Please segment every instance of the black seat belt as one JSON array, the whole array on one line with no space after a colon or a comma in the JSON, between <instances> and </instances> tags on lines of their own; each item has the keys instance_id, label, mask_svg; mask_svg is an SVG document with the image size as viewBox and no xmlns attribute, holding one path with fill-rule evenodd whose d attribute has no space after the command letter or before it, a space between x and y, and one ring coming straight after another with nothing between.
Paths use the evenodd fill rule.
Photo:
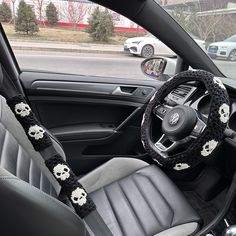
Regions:
<instances>
[{"instance_id":1,"label":"black seat belt","mask_svg":"<svg viewBox=\"0 0 236 236\"><path fill-rule=\"evenodd\" d=\"M68 164L60 155L53 146L51 139L46 130L43 128L23 96L19 93L12 80L10 79L2 66L0 66L0 82L2 95L6 98L8 104L17 119L23 128L27 136L31 142L35 150L39 152L43 158L46 166L61 186L62 190L70 201L76 212L86 223L91 229L96 236L112 236L111 232L97 211L95 204L86 191L83 186L79 183L78 179Z\"/></svg>"},{"instance_id":2,"label":"black seat belt","mask_svg":"<svg viewBox=\"0 0 236 236\"><path fill-rule=\"evenodd\" d=\"M94 231L95 236L111 236L113 235L105 223L100 215L97 210L92 211L89 215L84 218L84 220L89 227L92 231L93 233Z\"/></svg>"}]
</instances>

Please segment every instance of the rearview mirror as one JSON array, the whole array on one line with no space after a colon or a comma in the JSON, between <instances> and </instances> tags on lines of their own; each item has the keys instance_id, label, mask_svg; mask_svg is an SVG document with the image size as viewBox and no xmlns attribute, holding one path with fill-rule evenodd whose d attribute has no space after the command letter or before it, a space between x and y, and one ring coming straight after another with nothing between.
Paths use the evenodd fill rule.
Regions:
<instances>
[{"instance_id":1,"label":"rearview mirror","mask_svg":"<svg viewBox=\"0 0 236 236\"><path fill-rule=\"evenodd\" d=\"M144 60L141 64L141 69L144 74L150 77L155 78L160 78L164 73L166 67L167 61L165 58L160 57L157 57L153 58L149 58Z\"/></svg>"}]
</instances>

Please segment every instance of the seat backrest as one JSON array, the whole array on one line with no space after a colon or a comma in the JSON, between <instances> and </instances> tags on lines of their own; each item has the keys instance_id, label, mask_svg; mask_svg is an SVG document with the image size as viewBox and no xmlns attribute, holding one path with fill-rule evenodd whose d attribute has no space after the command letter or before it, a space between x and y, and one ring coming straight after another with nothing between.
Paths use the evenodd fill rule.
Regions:
<instances>
[{"instance_id":1,"label":"seat backrest","mask_svg":"<svg viewBox=\"0 0 236 236\"><path fill-rule=\"evenodd\" d=\"M8 107L4 98L0 95L0 148L1 152L0 161L0 166L8 171L12 174L21 179L38 188L46 193L55 197L58 193L60 191L60 187L54 179L53 177L45 166L42 158L39 152L36 152L33 147L20 124L16 119L14 115Z\"/></svg>"},{"instance_id":2,"label":"seat backrest","mask_svg":"<svg viewBox=\"0 0 236 236\"><path fill-rule=\"evenodd\" d=\"M1 224L0 231L0 235L28 235L51 236L55 235L59 236L72 235L88 235L83 223L77 215L68 207L56 199L60 191L60 186L46 167L40 154L34 150L23 129L6 103L5 99L0 95L0 210L1 208L0 219ZM61 155L65 156L63 151L59 144L52 139L54 146ZM9 227L9 222L12 225Z\"/></svg>"}]
</instances>

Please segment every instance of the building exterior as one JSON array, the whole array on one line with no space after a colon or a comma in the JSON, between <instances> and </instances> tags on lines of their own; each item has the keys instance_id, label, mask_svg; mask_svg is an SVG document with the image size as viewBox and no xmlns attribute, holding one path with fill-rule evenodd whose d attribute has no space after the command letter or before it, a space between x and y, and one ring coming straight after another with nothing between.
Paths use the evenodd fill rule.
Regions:
<instances>
[{"instance_id":1,"label":"building exterior","mask_svg":"<svg viewBox=\"0 0 236 236\"><path fill-rule=\"evenodd\" d=\"M210 11L211 10L224 9L233 4L236 4L236 0L160 0L160 4L167 9L170 10L180 9L185 11L186 12Z\"/></svg>"}]
</instances>

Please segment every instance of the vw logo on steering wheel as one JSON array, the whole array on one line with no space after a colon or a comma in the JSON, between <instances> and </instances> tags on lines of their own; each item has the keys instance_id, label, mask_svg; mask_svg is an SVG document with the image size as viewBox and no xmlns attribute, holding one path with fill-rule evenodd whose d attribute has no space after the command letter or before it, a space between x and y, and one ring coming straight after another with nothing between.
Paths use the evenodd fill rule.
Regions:
<instances>
[{"instance_id":1,"label":"vw logo on steering wheel","mask_svg":"<svg viewBox=\"0 0 236 236\"><path fill-rule=\"evenodd\" d=\"M178 123L180 117L178 113L174 113L173 116L172 114L169 120L169 124L171 125L174 125Z\"/></svg>"}]
</instances>

